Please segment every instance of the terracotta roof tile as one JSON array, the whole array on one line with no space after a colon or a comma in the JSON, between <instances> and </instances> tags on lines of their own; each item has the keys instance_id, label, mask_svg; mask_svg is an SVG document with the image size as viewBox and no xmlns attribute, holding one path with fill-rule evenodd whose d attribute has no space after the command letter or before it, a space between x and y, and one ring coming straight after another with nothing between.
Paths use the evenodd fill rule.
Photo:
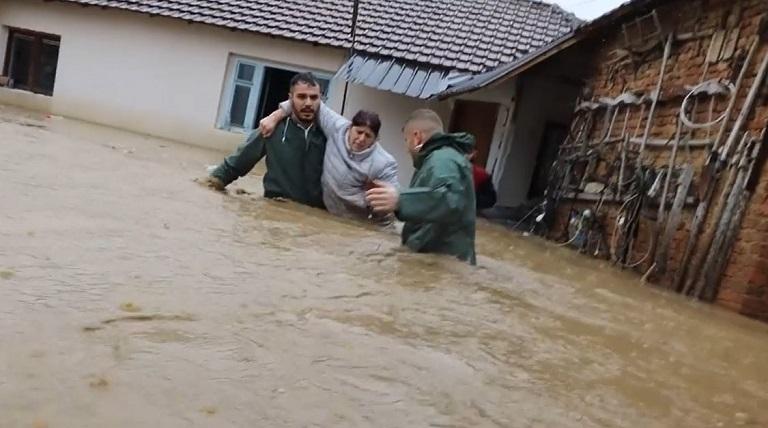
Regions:
<instances>
[{"instance_id":1,"label":"terracotta roof tile","mask_svg":"<svg viewBox=\"0 0 768 428\"><path fill-rule=\"evenodd\" d=\"M575 29L580 23L574 16L558 7L539 0L360 0L358 35L366 35L357 39L355 51L371 53L389 51L398 59L415 59L427 65L450 66L466 71L478 73L517 59ZM332 47L350 48L353 0L59 0L64 2L119 9L289 38L301 41L313 42Z\"/></svg>"}]
</instances>

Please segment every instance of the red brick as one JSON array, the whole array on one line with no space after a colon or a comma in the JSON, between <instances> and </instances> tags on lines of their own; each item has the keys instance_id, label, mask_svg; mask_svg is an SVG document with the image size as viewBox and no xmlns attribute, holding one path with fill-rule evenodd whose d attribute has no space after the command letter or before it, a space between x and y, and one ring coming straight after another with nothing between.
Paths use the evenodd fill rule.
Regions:
<instances>
[{"instance_id":1,"label":"red brick","mask_svg":"<svg viewBox=\"0 0 768 428\"><path fill-rule=\"evenodd\" d=\"M768 284L768 164L761 171L761 178L744 220L726 270L718 299L723 306L768 319L768 304L756 296L765 296ZM655 138L668 138L675 134L683 86L698 84L708 46L706 40L677 43L671 56L662 100L658 106L651 133ZM649 54L650 59L642 63L634 70L630 66L618 73L613 82L608 81L608 60L612 51L623 46L620 24L602 45L596 46L595 72L588 80L596 98L617 96L627 88L649 92L654 90L658 81L661 58L660 50ZM702 19L679 11L690 8L690 0L670 0L660 13L674 16L662 16L662 22L677 22L676 29L692 31L694 24L699 24L698 30L721 28L723 18L732 10L733 1L704 1ZM768 12L768 2L761 0L745 1L740 27L742 36L738 45L742 50L751 43L760 15ZM678 268L687 240L694 207L689 207L684 216L684 224L672 243L667 277L660 280L664 284ZM649 148L645 155L649 162L660 168L666 167L670 157L670 150L662 148ZM758 132L768 120L768 105L759 105L746 128ZM731 62L722 61L710 67L708 78L732 78ZM755 79L758 64L755 60L751 65L742 88L737 97L738 107L744 102L749 86ZM603 212L607 229L611 231L619 204L606 204ZM706 150L692 149L691 160L697 166L696 185L706 157ZM558 211L557 227L561 231L567 223L569 203ZM629 121L628 129L632 132L639 124L642 130L647 122L636 113ZM647 229L643 228L635 251L639 255L647 246ZM721 114L729 102L724 99L716 103L715 114ZM604 154L606 159L617 159L618 144ZM701 104L696 114L700 119L706 117L708 105ZM604 128L599 122L591 138L596 138ZM594 207L593 203L575 204L579 208ZM703 138L704 131L697 131L694 138ZM768 48L762 47L757 57L762 57ZM713 227L711 218L704 230ZM603 172L608 171L604 165L598 169Z\"/></svg>"}]
</instances>

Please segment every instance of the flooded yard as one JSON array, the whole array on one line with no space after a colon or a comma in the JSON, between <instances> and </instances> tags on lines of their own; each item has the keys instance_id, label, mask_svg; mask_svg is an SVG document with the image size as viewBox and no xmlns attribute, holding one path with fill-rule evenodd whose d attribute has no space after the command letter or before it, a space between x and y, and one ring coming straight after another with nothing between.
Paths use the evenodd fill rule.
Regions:
<instances>
[{"instance_id":1,"label":"flooded yard","mask_svg":"<svg viewBox=\"0 0 768 428\"><path fill-rule=\"evenodd\" d=\"M316 210L261 199L258 173L236 184L228 196L213 192L192 182L223 154L64 119L49 118L0 106L0 421L2 428L205 427L698 427L768 426L768 326L638 284L638 279L564 249L488 225L480 227L477 269L445 258L411 254L399 249L399 237L336 219Z\"/></svg>"}]
</instances>

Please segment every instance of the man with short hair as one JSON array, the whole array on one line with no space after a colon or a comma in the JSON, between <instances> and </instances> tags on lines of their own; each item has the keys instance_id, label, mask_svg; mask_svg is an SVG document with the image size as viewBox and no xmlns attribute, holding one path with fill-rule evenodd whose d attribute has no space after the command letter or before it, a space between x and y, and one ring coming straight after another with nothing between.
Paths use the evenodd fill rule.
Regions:
<instances>
[{"instance_id":1,"label":"man with short hair","mask_svg":"<svg viewBox=\"0 0 768 428\"><path fill-rule=\"evenodd\" d=\"M405 222L402 237L403 244L417 252L446 254L455 256L472 264L476 264L475 240L476 206L472 168L466 155L474 149L475 138L468 134L445 134L441 118L432 110L422 109L412 113L403 130L406 144L414 160L415 172L409 189L401 191L385 183L377 182L377 187L368 191L366 197L373 210L380 213L395 213L399 219Z\"/></svg>"},{"instance_id":2,"label":"man with short hair","mask_svg":"<svg viewBox=\"0 0 768 428\"><path fill-rule=\"evenodd\" d=\"M221 191L234 181L248 174L262 158L266 157L266 172L263 182L265 198L287 199L306 205L323 208L321 180L326 144L326 137L315 121L321 100L321 87L311 73L301 73L293 77L290 84L289 98L293 113L278 123L272 134L266 137L257 129L250 134L244 143L205 179L204 184Z\"/></svg>"}]
</instances>

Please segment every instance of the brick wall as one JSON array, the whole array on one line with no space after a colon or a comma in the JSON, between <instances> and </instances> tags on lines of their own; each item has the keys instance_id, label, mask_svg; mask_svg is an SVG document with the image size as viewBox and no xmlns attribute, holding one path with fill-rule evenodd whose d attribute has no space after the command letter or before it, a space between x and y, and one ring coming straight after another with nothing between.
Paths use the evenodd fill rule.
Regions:
<instances>
[{"instance_id":1,"label":"brick wall","mask_svg":"<svg viewBox=\"0 0 768 428\"><path fill-rule=\"evenodd\" d=\"M720 286L717 302L735 311L768 321L768 193L768 166L761 173L761 179L750 202ZM664 31L675 30L676 34L704 33L726 28L731 15L740 8L740 14L732 22L738 27L739 35L733 58L710 65L705 80L718 78L735 81L741 67L738 58L743 59L757 34L761 15L768 13L768 0L671 0L656 10ZM619 67L611 61L616 58L616 50L624 48L624 36L620 25L595 39L582 42L593 44L596 52L592 70L587 81L595 100L605 97L614 98L627 91L637 91L647 95L653 93L658 81L663 49L662 44L634 63ZM701 82L711 36L674 41L657 112L651 128L651 138L668 140L675 136L677 119L683 98L689 91L685 88ZM696 204L685 208L683 221L670 247L670 259L667 274L657 280L663 286L668 286L680 264ZM734 122L755 79L760 62L768 52L768 40L762 42L751 63L737 99L730 123ZM708 155L707 147L679 151L677 164L690 163L695 167L693 187L695 193L701 186L701 173ZM768 123L768 104L764 88L746 127L757 135ZM637 128L641 137L646 124L638 107L625 122L624 110L619 113L612 135L619 135L624 127L632 134ZM558 211L558 219L554 234L561 234L566 225L570 209L595 208L595 202L579 201L562 201ZM671 153L670 147L646 148L646 163L660 169L668 165ZM635 247L632 260L640 259L648 248L653 222L647 219L640 222L640 238ZM602 220L609 240L620 203L608 202L601 207ZM727 107L728 97L721 97L714 105L714 117L720 116ZM700 122L706 120L710 107L708 102L698 106L696 114ZM590 140L598 140L607 131L602 122L591 132ZM619 143L605 148L604 159L619 155ZM706 139L708 135L705 130L693 132L692 139ZM636 268L639 273L647 271L651 263L647 261ZM609 162L604 162L597 170L606 174ZM711 214L704 230L713 228ZM711 204L717 206L719 188ZM717 125L709 136L713 137L720 130Z\"/></svg>"}]
</instances>

